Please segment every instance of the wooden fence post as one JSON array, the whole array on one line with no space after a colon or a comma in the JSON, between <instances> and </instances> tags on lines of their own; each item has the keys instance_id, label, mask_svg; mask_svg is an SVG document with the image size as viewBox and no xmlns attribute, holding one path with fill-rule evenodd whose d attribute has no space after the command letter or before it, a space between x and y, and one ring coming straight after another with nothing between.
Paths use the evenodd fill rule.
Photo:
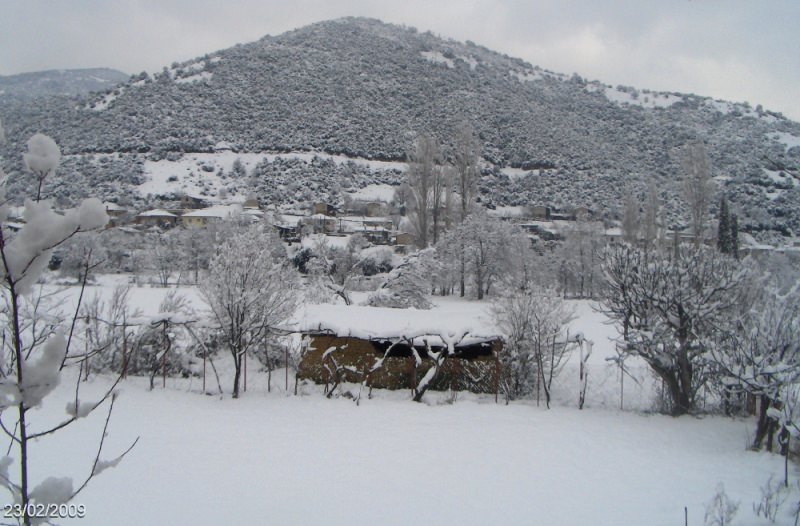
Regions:
<instances>
[{"instance_id":1,"label":"wooden fence post","mask_svg":"<svg viewBox=\"0 0 800 526\"><path fill-rule=\"evenodd\" d=\"M500 371L499 358L499 354L496 350L494 354L495 356L495 368L494 381L495 401L496 405L498 403L499 393L499 377Z\"/></svg>"}]
</instances>

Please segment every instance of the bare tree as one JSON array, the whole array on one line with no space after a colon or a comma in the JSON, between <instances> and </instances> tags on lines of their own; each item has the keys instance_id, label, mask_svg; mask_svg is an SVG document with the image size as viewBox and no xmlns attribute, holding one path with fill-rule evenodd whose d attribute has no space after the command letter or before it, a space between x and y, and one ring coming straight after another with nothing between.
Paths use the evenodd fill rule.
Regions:
<instances>
[{"instance_id":1,"label":"bare tree","mask_svg":"<svg viewBox=\"0 0 800 526\"><path fill-rule=\"evenodd\" d=\"M468 124L464 123L459 128L457 133L454 156L455 183L454 187L459 196L460 205L459 210L459 221L463 223L472 209L477 192L477 185L480 174L479 162L480 154L480 146L474 135L474 131ZM463 245L458 245L462 248L459 257L459 290L461 298L465 296L466 284L465 280L466 270L466 257Z\"/></svg>"},{"instance_id":2,"label":"bare tree","mask_svg":"<svg viewBox=\"0 0 800 526\"><path fill-rule=\"evenodd\" d=\"M262 230L260 226L254 225L234 233L220 245L217 253L210 262L208 274L200 285L200 291L211 311L211 315L234 362L235 374L232 394L234 398L238 398L243 359L250 350L254 350L277 325L283 322L294 312L296 305L296 277L285 256L282 245L276 235Z\"/></svg>"},{"instance_id":3,"label":"bare tree","mask_svg":"<svg viewBox=\"0 0 800 526\"><path fill-rule=\"evenodd\" d=\"M503 368L502 377L503 387L507 400L531 394L535 390L538 404L540 391L544 393L546 405L550 407L552 383L562 369L569 355L577 346L577 340L570 341L568 329L569 325L575 318L574 312L554 290L544 289L534 289L497 299L493 307L493 314L505 336L504 350L500 358Z\"/></svg>"},{"instance_id":4,"label":"bare tree","mask_svg":"<svg viewBox=\"0 0 800 526\"><path fill-rule=\"evenodd\" d=\"M463 255L465 266L465 276L472 279L474 293L477 299L483 299L493 285L513 270L512 256L517 238L523 234L512 225L505 223L482 212L474 212L461 224L452 230L442 239L437 247L438 256L445 266L452 268L448 263L457 262Z\"/></svg>"},{"instance_id":5,"label":"bare tree","mask_svg":"<svg viewBox=\"0 0 800 526\"><path fill-rule=\"evenodd\" d=\"M624 204L622 220L622 232L624 240L632 244L637 243L640 237L640 233L642 220L640 210L640 205L639 201L633 192L629 190L624 197Z\"/></svg>"},{"instance_id":6,"label":"bare tree","mask_svg":"<svg viewBox=\"0 0 800 526\"><path fill-rule=\"evenodd\" d=\"M433 224L433 236L432 243L437 244L442 227L442 221L449 211L445 208L446 196L449 192L447 181L449 173L448 167L438 166L433 169L432 189L431 193L432 207L431 211Z\"/></svg>"},{"instance_id":7,"label":"bare tree","mask_svg":"<svg viewBox=\"0 0 800 526\"><path fill-rule=\"evenodd\" d=\"M564 295L571 287L573 295L580 298L593 297L599 288L600 276L600 260L599 255L602 248L602 223L591 221L584 217L579 217L570 226L566 233L566 241L562 247L564 260L565 277Z\"/></svg>"},{"instance_id":8,"label":"bare tree","mask_svg":"<svg viewBox=\"0 0 800 526\"><path fill-rule=\"evenodd\" d=\"M424 135L417 139L414 150L410 156L408 171L408 181L412 199L411 216L416 232L416 241L419 248L428 248L432 212L436 209L434 197L434 188L441 179L441 154L438 142L432 136ZM438 213L434 220L438 221Z\"/></svg>"},{"instance_id":9,"label":"bare tree","mask_svg":"<svg viewBox=\"0 0 800 526\"><path fill-rule=\"evenodd\" d=\"M659 223L662 220L661 215L661 205L655 181L651 180L649 186L646 204L644 212L643 223L640 230L646 245L652 245L657 243L660 234Z\"/></svg>"},{"instance_id":10,"label":"bare tree","mask_svg":"<svg viewBox=\"0 0 800 526\"><path fill-rule=\"evenodd\" d=\"M690 218L695 247L699 247L703 243L707 221L714 191L714 184L711 174L711 165L704 144L700 142L695 142L684 147L681 153L681 165L685 173L684 186L684 196L689 207Z\"/></svg>"},{"instance_id":11,"label":"bare tree","mask_svg":"<svg viewBox=\"0 0 800 526\"><path fill-rule=\"evenodd\" d=\"M460 205L460 215L459 220L463 222L471 210L477 193L477 183L480 176L479 160L480 156L480 146L475 136L474 131L469 124L464 123L458 128L454 151L454 165L456 177L455 189L459 195Z\"/></svg>"}]
</instances>

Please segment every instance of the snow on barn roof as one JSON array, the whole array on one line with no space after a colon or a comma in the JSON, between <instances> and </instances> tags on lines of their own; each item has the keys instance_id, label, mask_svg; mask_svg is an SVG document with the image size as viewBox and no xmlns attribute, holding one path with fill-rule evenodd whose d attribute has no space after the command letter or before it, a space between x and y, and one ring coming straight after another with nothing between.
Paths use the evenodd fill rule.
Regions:
<instances>
[{"instance_id":1,"label":"snow on barn roof","mask_svg":"<svg viewBox=\"0 0 800 526\"><path fill-rule=\"evenodd\" d=\"M415 344L422 344L425 339L433 346L442 345L443 340L449 340L466 344L497 339L501 332L496 326L484 305L465 302L461 302L450 305L441 305L429 310L382 308L376 307L321 304L308 304L299 309L290 323L293 329L299 332L316 333L328 333L371 340L393 340L403 338L413 339Z\"/></svg>"}]
</instances>

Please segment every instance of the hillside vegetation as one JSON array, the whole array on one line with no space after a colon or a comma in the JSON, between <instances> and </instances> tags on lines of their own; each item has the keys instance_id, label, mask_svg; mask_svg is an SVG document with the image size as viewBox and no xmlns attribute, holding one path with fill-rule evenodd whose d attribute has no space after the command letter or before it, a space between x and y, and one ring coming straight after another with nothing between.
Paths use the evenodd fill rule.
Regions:
<instances>
[{"instance_id":1,"label":"hillside vegetation","mask_svg":"<svg viewBox=\"0 0 800 526\"><path fill-rule=\"evenodd\" d=\"M685 223L679 189L680 169L676 150L690 141L705 141L720 192L724 191L741 217L741 226L768 241L800 230L800 125L757 106L717 101L697 95L652 92L553 73L471 43L462 43L369 19L348 18L321 23L174 64L155 75L139 74L111 91L81 99L55 98L22 101L0 98L0 112L9 140L0 151L5 169L11 176L11 196L24 190L21 162L14 154L35 131L53 136L68 156L51 193L68 202L88 194L133 201L144 198L135 188L146 179L145 161L180 158L183 153L212 152L222 140L236 152L311 152L368 160L404 161L415 137L422 133L433 133L447 147L464 121L478 132L485 163L480 187L482 203L493 205L549 204L557 206L587 206L607 217L618 217L622 195L628 188L643 196L649 180L656 180L672 224ZM276 171L271 167L258 170L240 192L254 191L267 201L273 200L268 179ZM298 194L320 198L319 161L306 171L318 176L295 179ZM352 170L336 169L325 173L326 184L336 188L353 187ZM375 182L401 182L397 171L375 175ZM370 184L370 177L359 177L354 186Z\"/></svg>"}]
</instances>

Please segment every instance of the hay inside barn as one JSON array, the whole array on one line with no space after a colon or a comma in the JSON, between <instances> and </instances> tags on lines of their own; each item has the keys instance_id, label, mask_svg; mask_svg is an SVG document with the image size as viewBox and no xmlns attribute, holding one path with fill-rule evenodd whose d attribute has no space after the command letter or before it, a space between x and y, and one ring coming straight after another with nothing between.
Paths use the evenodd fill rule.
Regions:
<instances>
[{"instance_id":1,"label":"hay inside barn","mask_svg":"<svg viewBox=\"0 0 800 526\"><path fill-rule=\"evenodd\" d=\"M435 364L431 357L450 346L451 353L441 366L429 388L437 390L466 390L474 392L496 393L499 372L498 353L502 351L502 340L487 314L480 312L451 312L441 308L426 311L353 306L323 305L309 305L295 321L304 335L305 349L298 371L298 378L331 385L341 382L363 383L369 387L391 389L414 389Z\"/></svg>"}]
</instances>

